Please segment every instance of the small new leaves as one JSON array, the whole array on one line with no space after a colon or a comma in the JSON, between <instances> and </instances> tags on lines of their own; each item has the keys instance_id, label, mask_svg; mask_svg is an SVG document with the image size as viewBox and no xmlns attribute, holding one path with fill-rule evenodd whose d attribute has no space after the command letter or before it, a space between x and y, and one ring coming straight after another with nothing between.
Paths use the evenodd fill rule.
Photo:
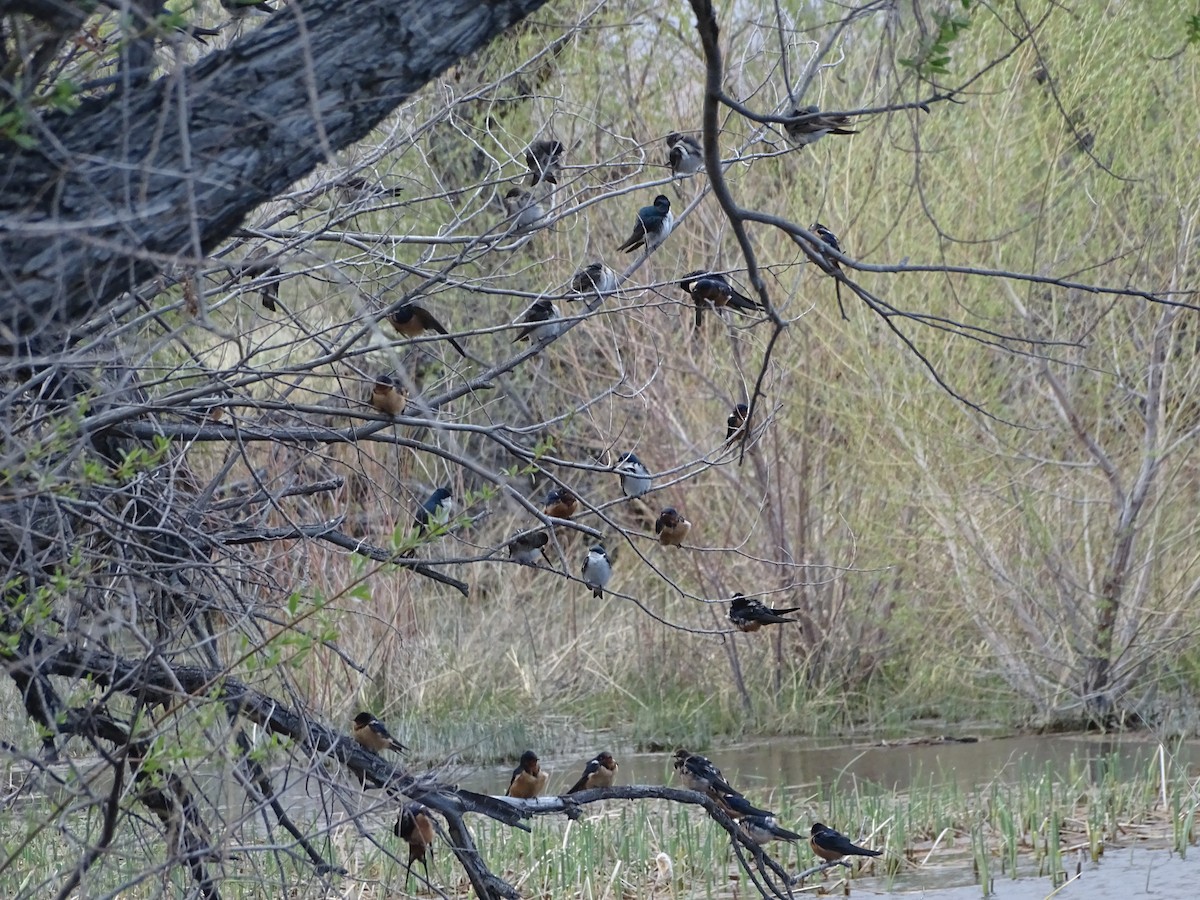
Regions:
<instances>
[{"instance_id":1,"label":"small new leaves","mask_svg":"<svg viewBox=\"0 0 1200 900\"><path fill-rule=\"evenodd\" d=\"M970 15L960 16L948 13L934 13L933 18L938 30L923 42L917 54L913 57L901 59L899 64L914 69L923 76L948 75L951 58L951 45L971 24ZM971 0L960 0L963 10L970 11Z\"/></svg>"}]
</instances>

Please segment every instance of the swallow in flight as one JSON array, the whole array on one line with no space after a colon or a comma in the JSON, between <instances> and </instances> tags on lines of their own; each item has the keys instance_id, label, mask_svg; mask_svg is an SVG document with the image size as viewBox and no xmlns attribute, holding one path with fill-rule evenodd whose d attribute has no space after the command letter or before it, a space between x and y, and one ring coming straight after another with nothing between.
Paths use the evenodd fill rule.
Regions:
<instances>
[{"instance_id":1,"label":"swallow in flight","mask_svg":"<svg viewBox=\"0 0 1200 900\"><path fill-rule=\"evenodd\" d=\"M652 481L650 472L638 457L632 452L627 452L620 457L615 470L620 474L622 491L627 497L632 498L640 497L651 489Z\"/></svg>"},{"instance_id":2,"label":"swallow in flight","mask_svg":"<svg viewBox=\"0 0 1200 900\"><path fill-rule=\"evenodd\" d=\"M534 186L543 181L557 185L565 149L564 145L556 140L543 140L534 142L525 150L525 160L530 173L529 186Z\"/></svg>"},{"instance_id":3,"label":"swallow in flight","mask_svg":"<svg viewBox=\"0 0 1200 900\"><path fill-rule=\"evenodd\" d=\"M668 161L674 176L681 177L693 174L701 170L704 165L703 152L700 142L693 137L673 132L666 137L666 143L669 149Z\"/></svg>"},{"instance_id":4,"label":"swallow in flight","mask_svg":"<svg viewBox=\"0 0 1200 900\"><path fill-rule=\"evenodd\" d=\"M388 375L381 375L376 380L373 386L370 398L371 405L380 412L393 417L401 414L407 402L407 397L404 391L397 386L393 378Z\"/></svg>"},{"instance_id":5,"label":"swallow in flight","mask_svg":"<svg viewBox=\"0 0 1200 900\"><path fill-rule=\"evenodd\" d=\"M601 262L595 262L577 271L573 277L571 285L573 291L580 294L606 294L617 290L617 281L615 273Z\"/></svg>"},{"instance_id":6,"label":"swallow in flight","mask_svg":"<svg viewBox=\"0 0 1200 900\"><path fill-rule=\"evenodd\" d=\"M814 105L793 109L789 117L800 120L785 124L785 131L795 144L801 147L809 146L827 134L842 135L858 134L858 132L847 127L852 123L848 116L820 115L819 107Z\"/></svg>"},{"instance_id":7,"label":"swallow in flight","mask_svg":"<svg viewBox=\"0 0 1200 900\"><path fill-rule=\"evenodd\" d=\"M614 781L618 765L611 753L605 751L600 753L587 763L581 777L567 792L568 794L587 789L611 787Z\"/></svg>"},{"instance_id":8,"label":"swallow in flight","mask_svg":"<svg viewBox=\"0 0 1200 900\"><path fill-rule=\"evenodd\" d=\"M461 346L453 337L449 337L448 331L429 311L418 305L407 301L395 310L388 314L388 321L396 332L407 337L416 337L427 331L433 331L447 336L449 342L455 350L465 357L465 352Z\"/></svg>"},{"instance_id":9,"label":"swallow in flight","mask_svg":"<svg viewBox=\"0 0 1200 900\"><path fill-rule=\"evenodd\" d=\"M453 508L452 493L448 487L438 487L429 497L418 510L415 516L414 521L418 531L422 533L432 525L443 525L450 520Z\"/></svg>"},{"instance_id":10,"label":"swallow in flight","mask_svg":"<svg viewBox=\"0 0 1200 900\"><path fill-rule=\"evenodd\" d=\"M832 231L820 222L814 222L810 229L814 234L830 248L838 252L843 252L837 237ZM830 272L834 270L841 271L841 266L837 259L819 250L825 269ZM840 281L835 281L839 310L844 321L848 319L845 312L840 293Z\"/></svg>"},{"instance_id":11,"label":"swallow in flight","mask_svg":"<svg viewBox=\"0 0 1200 900\"><path fill-rule=\"evenodd\" d=\"M726 442L730 443L741 437L741 433L745 426L749 411L747 404L741 403L737 403L727 420L727 431Z\"/></svg>"},{"instance_id":12,"label":"swallow in flight","mask_svg":"<svg viewBox=\"0 0 1200 900\"><path fill-rule=\"evenodd\" d=\"M603 598L603 590L611 578L612 571L610 558L602 546L597 545L590 548L582 567L582 578L585 584L592 589L593 596L597 598Z\"/></svg>"},{"instance_id":13,"label":"swallow in flight","mask_svg":"<svg viewBox=\"0 0 1200 900\"><path fill-rule=\"evenodd\" d=\"M701 328L703 311L707 308L718 309L728 306L743 312L753 313L763 308L761 304L741 294L732 287L725 275L718 273L711 273L701 270L687 274L678 286L691 296L695 305L695 330Z\"/></svg>"},{"instance_id":14,"label":"swallow in flight","mask_svg":"<svg viewBox=\"0 0 1200 900\"><path fill-rule=\"evenodd\" d=\"M548 341L561 333L562 323L558 321L560 317L552 302L548 299L543 298L534 302L519 319L517 323L524 326L514 339L513 343L524 340L530 340L536 343Z\"/></svg>"},{"instance_id":15,"label":"swallow in flight","mask_svg":"<svg viewBox=\"0 0 1200 900\"><path fill-rule=\"evenodd\" d=\"M655 199L652 206L640 208L631 236L617 249L627 252L632 252L645 244L647 254L662 244L671 231L674 223L674 218L670 208L670 198L660 194Z\"/></svg>"},{"instance_id":16,"label":"swallow in flight","mask_svg":"<svg viewBox=\"0 0 1200 900\"><path fill-rule=\"evenodd\" d=\"M407 752L407 748L392 736L384 724L369 712L363 711L355 717L351 735L362 746L377 753L390 749L399 752Z\"/></svg>"},{"instance_id":17,"label":"swallow in flight","mask_svg":"<svg viewBox=\"0 0 1200 900\"><path fill-rule=\"evenodd\" d=\"M544 531L533 531L516 534L508 543L509 555L515 562L528 566L537 567L537 559L539 554L550 564L544 549L548 542L548 534Z\"/></svg>"},{"instance_id":18,"label":"swallow in flight","mask_svg":"<svg viewBox=\"0 0 1200 900\"><path fill-rule=\"evenodd\" d=\"M775 609L766 606L759 600L745 597L742 593L735 593L727 616L739 631L752 632L759 630L763 625L791 623L799 620L787 618L785 614L799 611L802 607Z\"/></svg>"},{"instance_id":19,"label":"swallow in flight","mask_svg":"<svg viewBox=\"0 0 1200 900\"><path fill-rule=\"evenodd\" d=\"M569 488L561 487L552 490L547 497L542 511L549 517L563 519L571 519L578 506L578 498Z\"/></svg>"},{"instance_id":20,"label":"swallow in flight","mask_svg":"<svg viewBox=\"0 0 1200 900\"><path fill-rule=\"evenodd\" d=\"M658 536L659 542L664 546L673 546L680 547L691 528L691 523L685 518L673 507L666 507L660 513L655 523L655 531Z\"/></svg>"},{"instance_id":21,"label":"swallow in flight","mask_svg":"<svg viewBox=\"0 0 1200 900\"><path fill-rule=\"evenodd\" d=\"M520 758L518 766L514 769L506 795L514 798L529 799L538 797L544 790L548 780L548 772L540 768L538 757L533 750L526 750Z\"/></svg>"},{"instance_id":22,"label":"swallow in flight","mask_svg":"<svg viewBox=\"0 0 1200 900\"><path fill-rule=\"evenodd\" d=\"M786 829L780 826L773 815L760 816L755 814L740 818L739 825L745 835L753 842L761 846L774 840L791 841L801 840L802 835Z\"/></svg>"},{"instance_id":23,"label":"swallow in flight","mask_svg":"<svg viewBox=\"0 0 1200 900\"><path fill-rule=\"evenodd\" d=\"M841 859L845 856L856 855L871 857L878 857L882 855L881 851L867 849L853 844L848 838L837 831L820 823L814 823L811 828L810 844L815 854L826 861L833 861Z\"/></svg>"},{"instance_id":24,"label":"swallow in flight","mask_svg":"<svg viewBox=\"0 0 1200 900\"><path fill-rule=\"evenodd\" d=\"M687 788L702 793L712 795L732 795L738 797L743 796L727 782L718 768L707 758L680 748L674 753L674 768Z\"/></svg>"},{"instance_id":25,"label":"swallow in flight","mask_svg":"<svg viewBox=\"0 0 1200 900\"><path fill-rule=\"evenodd\" d=\"M405 841L409 848L409 857L406 872L406 887L411 876L411 867L414 861L420 861L424 867L427 881L429 876L427 855L432 856L432 846L435 834L432 819L432 811L421 803L411 803L404 806L393 829L395 835Z\"/></svg>"},{"instance_id":26,"label":"swallow in flight","mask_svg":"<svg viewBox=\"0 0 1200 900\"><path fill-rule=\"evenodd\" d=\"M532 193L518 188L513 188L506 193L502 199L503 204L513 229L519 233L532 230L539 226L545 217L545 212Z\"/></svg>"}]
</instances>

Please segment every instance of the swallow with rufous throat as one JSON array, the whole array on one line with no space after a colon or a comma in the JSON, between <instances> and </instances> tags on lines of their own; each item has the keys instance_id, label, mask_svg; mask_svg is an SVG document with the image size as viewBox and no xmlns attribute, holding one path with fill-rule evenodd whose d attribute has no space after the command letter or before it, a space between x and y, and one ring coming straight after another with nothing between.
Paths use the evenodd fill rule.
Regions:
<instances>
[{"instance_id":1,"label":"swallow with rufous throat","mask_svg":"<svg viewBox=\"0 0 1200 900\"><path fill-rule=\"evenodd\" d=\"M683 542L691 528L691 523L685 518L673 507L666 507L660 513L655 523L655 529L659 542L664 546L672 546L681 547Z\"/></svg>"},{"instance_id":2,"label":"swallow with rufous throat","mask_svg":"<svg viewBox=\"0 0 1200 900\"><path fill-rule=\"evenodd\" d=\"M394 417L400 415L403 411L407 402L407 397L405 392L397 386L393 378L389 375L381 375L376 380L372 388L370 399L371 406L383 414Z\"/></svg>"},{"instance_id":3,"label":"swallow with rufous throat","mask_svg":"<svg viewBox=\"0 0 1200 900\"><path fill-rule=\"evenodd\" d=\"M708 794L731 818L738 819L749 816L768 817L774 815L771 811L758 808L752 805L743 795L735 793L733 794L721 792L714 788L710 788Z\"/></svg>"},{"instance_id":4,"label":"swallow with rufous throat","mask_svg":"<svg viewBox=\"0 0 1200 900\"><path fill-rule=\"evenodd\" d=\"M432 846L435 834L430 809L419 803L410 803L403 807L393 830L395 835L405 841L409 848L409 857L406 872L406 887L411 876L411 867L414 861L420 861L424 867L427 882L429 875L427 855L432 856Z\"/></svg>"},{"instance_id":5,"label":"swallow with rufous throat","mask_svg":"<svg viewBox=\"0 0 1200 900\"><path fill-rule=\"evenodd\" d=\"M815 854L824 860L829 861L839 860L846 856L856 855L870 857L878 857L882 855L882 851L872 850L855 845L848 838L837 831L821 823L814 823L810 831L810 844Z\"/></svg>"},{"instance_id":6,"label":"swallow with rufous throat","mask_svg":"<svg viewBox=\"0 0 1200 900\"><path fill-rule=\"evenodd\" d=\"M739 631L752 632L759 630L763 625L793 623L799 620L786 618L786 614L798 611L803 607L775 609L765 606L760 600L745 597L742 593L735 593L727 616Z\"/></svg>"},{"instance_id":7,"label":"swallow with rufous throat","mask_svg":"<svg viewBox=\"0 0 1200 900\"><path fill-rule=\"evenodd\" d=\"M543 509L544 514L553 518L570 519L576 511L578 506L578 498L569 488L559 487L551 490L546 499Z\"/></svg>"},{"instance_id":8,"label":"swallow with rufous throat","mask_svg":"<svg viewBox=\"0 0 1200 900\"><path fill-rule=\"evenodd\" d=\"M548 779L548 772L540 767L539 760L535 752L527 749L521 756L518 766L514 770L505 796L523 799L532 799L538 797L545 789Z\"/></svg>"},{"instance_id":9,"label":"swallow with rufous throat","mask_svg":"<svg viewBox=\"0 0 1200 900\"><path fill-rule=\"evenodd\" d=\"M355 716L352 732L354 739L362 746L377 753L390 749L399 752L407 752L407 748L392 736L384 724L369 712L364 711Z\"/></svg>"},{"instance_id":10,"label":"swallow with rufous throat","mask_svg":"<svg viewBox=\"0 0 1200 900\"><path fill-rule=\"evenodd\" d=\"M761 304L747 297L734 289L725 275L698 270L687 274L679 283L679 287L691 296L695 305L694 329L701 329L703 322L703 313L705 309L720 309L727 306L745 313L755 312L763 308Z\"/></svg>"},{"instance_id":11,"label":"swallow with rufous throat","mask_svg":"<svg viewBox=\"0 0 1200 900\"><path fill-rule=\"evenodd\" d=\"M587 789L612 787L618 767L617 762L610 752L604 750L586 764L582 777L566 792L570 794Z\"/></svg>"},{"instance_id":12,"label":"swallow with rufous throat","mask_svg":"<svg viewBox=\"0 0 1200 900\"><path fill-rule=\"evenodd\" d=\"M746 423L749 411L747 404L741 403L737 403L727 420L727 428L726 443L731 443L740 437Z\"/></svg>"},{"instance_id":13,"label":"swallow with rufous throat","mask_svg":"<svg viewBox=\"0 0 1200 900\"><path fill-rule=\"evenodd\" d=\"M459 343L452 337L444 326L426 309L412 302L405 302L387 315L388 322L398 334L408 337L416 337L427 331L432 331L446 336L452 347L466 358L466 353Z\"/></svg>"}]
</instances>

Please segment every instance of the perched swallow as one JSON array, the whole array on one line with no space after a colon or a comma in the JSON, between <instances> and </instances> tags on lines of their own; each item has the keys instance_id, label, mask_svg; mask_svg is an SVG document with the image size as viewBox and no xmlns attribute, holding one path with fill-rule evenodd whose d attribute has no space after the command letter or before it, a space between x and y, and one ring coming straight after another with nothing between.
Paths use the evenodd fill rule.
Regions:
<instances>
[{"instance_id":1,"label":"perched swallow","mask_svg":"<svg viewBox=\"0 0 1200 900\"><path fill-rule=\"evenodd\" d=\"M745 426L747 420L749 409L747 405L742 403L737 403L727 420L727 431L726 442L730 443L741 436L741 433Z\"/></svg>"},{"instance_id":2,"label":"perched swallow","mask_svg":"<svg viewBox=\"0 0 1200 900\"><path fill-rule=\"evenodd\" d=\"M832 249L838 252L843 252L837 237L834 233L820 222L814 222L810 229L819 238ZM826 271L841 270L841 266L837 259L822 252L821 257L825 265ZM838 305L843 320L848 320L840 294L840 281L835 281Z\"/></svg>"},{"instance_id":3,"label":"perched swallow","mask_svg":"<svg viewBox=\"0 0 1200 900\"><path fill-rule=\"evenodd\" d=\"M834 861L850 855L857 855L871 857L878 857L882 855L881 851L872 850L857 846L839 832L820 823L814 823L811 828L810 844L815 854L827 861Z\"/></svg>"},{"instance_id":4,"label":"perched swallow","mask_svg":"<svg viewBox=\"0 0 1200 900\"><path fill-rule=\"evenodd\" d=\"M802 835L783 828L777 822L774 816L749 815L739 819L739 825L745 835L753 842L761 846L773 840L794 841L802 839Z\"/></svg>"},{"instance_id":5,"label":"perched swallow","mask_svg":"<svg viewBox=\"0 0 1200 900\"><path fill-rule=\"evenodd\" d=\"M435 834L432 819L432 811L421 803L411 803L404 806L393 829L395 835L405 841L409 848L409 857L406 872L406 887L411 875L411 867L414 861L420 861L424 867L427 882L429 875L427 855L432 856L432 846Z\"/></svg>"},{"instance_id":6,"label":"perched swallow","mask_svg":"<svg viewBox=\"0 0 1200 900\"><path fill-rule=\"evenodd\" d=\"M276 312L279 289L279 279L283 274L278 262L279 257L273 254L266 245L260 245L247 254L241 261L230 265L230 270L233 275L232 282L248 279L268 278L273 280L263 285L260 291L261 306L271 312Z\"/></svg>"},{"instance_id":7,"label":"perched swallow","mask_svg":"<svg viewBox=\"0 0 1200 900\"><path fill-rule=\"evenodd\" d=\"M519 765L514 769L506 795L514 798L530 799L538 797L545 789L548 779L548 772L540 768L538 757L534 751L527 750L521 755Z\"/></svg>"},{"instance_id":8,"label":"perched swallow","mask_svg":"<svg viewBox=\"0 0 1200 900\"><path fill-rule=\"evenodd\" d=\"M518 321L525 326L518 333L513 343L524 340L531 340L535 343L540 343L555 338L561 331L562 325L559 314L549 299L543 298L536 301L526 311Z\"/></svg>"},{"instance_id":9,"label":"perched swallow","mask_svg":"<svg viewBox=\"0 0 1200 900\"><path fill-rule=\"evenodd\" d=\"M606 788L612 786L618 767L617 763L611 753L605 751L600 753L587 763L581 777L567 792L568 794L587 789L598 788Z\"/></svg>"},{"instance_id":10,"label":"perched swallow","mask_svg":"<svg viewBox=\"0 0 1200 900\"><path fill-rule=\"evenodd\" d=\"M584 583L592 589L593 597L603 598L603 590L610 580L612 572L610 558L602 546L597 545L590 548L581 570Z\"/></svg>"},{"instance_id":11,"label":"perched swallow","mask_svg":"<svg viewBox=\"0 0 1200 900\"><path fill-rule=\"evenodd\" d=\"M509 540L508 546L510 558L523 565L537 567L537 558L539 554L549 563L544 551L549 539L546 531L533 531L529 532L519 533Z\"/></svg>"},{"instance_id":12,"label":"perched swallow","mask_svg":"<svg viewBox=\"0 0 1200 900\"><path fill-rule=\"evenodd\" d=\"M578 506L578 497L568 488L563 487L552 490L547 497L543 509L544 514L554 518L565 519L571 519Z\"/></svg>"},{"instance_id":13,"label":"perched swallow","mask_svg":"<svg viewBox=\"0 0 1200 900\"><path fill-rule=\"evenodd\" d=\"M674 767L686 787L692 790L707 794L713 793L723 795L742 796L724 778L719 769L706 757L691 753L681 747L674 755Z\"/></svg>"},{"instance_id":14,"label":"perched swallow","mask_svg":"<svg viewBox=\"0 0 1200 900\"><path fill-rule=\"evenodd\" d=\"M714 788L710 788L707 793L731 818L738 819L746 817L770 817L774 815L771 811L760 809L754 806L741 794L722 793Z\"/></svg>"},{"instance_id":15,"label":"perched swallow","mask_svg":"<svg viewBox=\"0 0 1200 900\"><path fill-rule=\"evenodd\" d=\"M638 211L636 222L631 235L618 249L627 252L632 252L645 244L647 254L661 245L671 231L674 223L674 218L671 212L669 198L660 194L655 199L652 206L644 207Z\"/></svg>"},{"instance_id":16,"label":"perched swallow","mask_svg":"<svg viewBox=\"0 0 1200 900\"><path fill-rule=\"evenodd\" d=\"M752 632L759 630L763 625L791 623L799 620L786 618L785 614L799 611L802 607L775 609L767 607L759 600L745 597L742 593L735 593L727 616L739 631Z\"/></svg>"},{"instance_id":17,"label":"perched swallow","mask_svg":"<svg viewBox=\"0 0 1200 900\"><path fill-rule=\"evenodd\" d=\"M650 472L638 457L633 452L626 452L619 458L616 468L621 477L621 485L623 493L630 498L640 497L651 489L652 481Z\"/></svg>"},{"instance_id":18,"label":"perched swallow","mask_svg":"<svg viewBox=\"0 0 1200 900\"><path fill-rule=\"evenodd\" d=\"M695 304L695 328L699 329L702 324L702 315L705 308L719 309L728 306L743 312L755 312L762 308L761 304L749 298L732 288L725 275L718 273L711 273L701 270L687 274L678 286L691 296Z\"/></svg>"},{"instance_id":19,"label":"perched swallow","mask_svg":"<svg viewBox=\"0 0 1200 900\"><path fill-rule=\"evenodd\" d=\"M563 144L557 140L551 141L536 141L525 150L525 160L530 172L530 187L535 186L542 181L557 185L565 148Z\"/></svg>"},{"instance_id":20,"label":"perched swallow","mask_svg":"<svg viewBox=\"0 0 1200 900\"><path fill-rule=\"evenodd\" d=\"M614 272L602 263L595 262L577 271L573 277L571 285L573 291L582 294L606 294L617 290L617 280Z\"/></svg>"},{"instance_id":21,"label":"perched swallow","mask_svg":"<svg viewBox=\"0 0 1200 900\"><path fill-rule=\"evenodd\" d=\"M699 171L704 167L703 153L700 142L694 138L673 131L666 138L666 142L669 149L669 164L674 176L681 177L693 174Z\"/></svg>"},{"instance_id":22,"label":"perched swallow","mask_svg":"<svg viewBox=\"0 0 1200 900\"><path fill-rule=\"evenodd\" d=\"M819 106L811 105L791 110L790 117L802 120L791 122L785 125L785 131L795 144L801 147L811 145L827 134L842 135L858 134L858 132L847 127L852 123L848 116L820 115Z\"/></svg>"},{"instance_id":23,"label":"perched swallow","mask_svg":"<svg viewBox=\"0 0 1200 900\"><path fill-rule=\"evenodd\" d=\"M391 325L399 334L409 337L417 337L425 331L430 330L447 336L450 344L461 355L465 357L465 351L453 337L449 337L447 329L428 311L422 307L410 302L406 302L388 315L388 320Z\"/></svg>"},{"instance_id":24,"label":"perched swallow","mask_svg":"<svg viewBox=\"0 0 1200 900\"><path fill-rule=\"evenodd\" d=\"M655 523L655 531L658 536L659 542L664 546L673 546L680 547L691 528L691 523L672 507L666 507L660 513Z\"/></svg>"},{"instance_id":25,"label":"perched swallow","mask_svg":"<svg viewBox=\"0 0 1200 900\"><path fill-rule=\"evenodd\" d=\"M407 748L392 736L384 724L369 712L364 711L359 713L355 718L352 730L352 735L357 742L364 747L377 753L390 749L399 752L407 752Z\"/></svg>"},{"instance_id":26,"label":"perched swallow","mask_svg":"<svg viewBox=\"0 0 1200 900\"><path fill-rule=\"evenodd\" d=\"M448 487L438 487L429 497L418 510L414 518L415 525L420 533L428 529L430 525L442 525L449 521L452 514L453 506L452 493Z\"/></svg>"},{"instance_id":27,"label":"perched swallow","mask_svg":"<svg viewBox=\"0 0 1200 900\"><path fill-rule=\"evenodd\" d=\"M504 207L511 222L511 227L518 232L529 231L539 226L544 218L545 213L541 205L530 192L517 188L513 188L507 192L503 198Z\"/></svg>"},{"instance_id":28,"label":"perched swallow","mask_svg":"<svg viewBox=\"0 0 1200 900\"><path fill-rule=\"evenodd\" d=\"M380 412L393 417L402 414L407 401L406 393L398 387L392 377L388 375L380 375L373 386L370 398L371 405Z\"/></svg>"}]
</instances>

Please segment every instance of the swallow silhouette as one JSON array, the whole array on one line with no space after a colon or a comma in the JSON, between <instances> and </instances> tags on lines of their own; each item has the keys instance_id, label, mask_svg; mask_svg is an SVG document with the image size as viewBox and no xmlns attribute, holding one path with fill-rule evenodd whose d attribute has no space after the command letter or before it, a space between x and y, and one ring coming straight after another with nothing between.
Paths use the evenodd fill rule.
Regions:
<instances>
[{"instance_id":1,"label":"swallow silhouette","mask_svg":"<svg viewBox=\"0 0 1200 900\"><path fill-rule=\"evenodd\" d=\"M827 227L819 222L814 222L810 228L813 233L830 248L838 252L843 252L837 236ZM822 251L819 251L823 267L827 272L842 271L839 261L834 257ZM840 293L840 280L835 279L836 295L840 313L843 320L848 320Z\"/></svg>"},{"instance_id":2,"label":"swallow silhouette","mask_svg":"<svg viewBox=\"0 0 1200 900\"><path fill-rule=\"evenodd\" d=\"M726 442L731 443L740 438L746 423L749 411L747 404L741 403L737 403L727 420L727 427Z\"/></svg>"}]
</instances>

